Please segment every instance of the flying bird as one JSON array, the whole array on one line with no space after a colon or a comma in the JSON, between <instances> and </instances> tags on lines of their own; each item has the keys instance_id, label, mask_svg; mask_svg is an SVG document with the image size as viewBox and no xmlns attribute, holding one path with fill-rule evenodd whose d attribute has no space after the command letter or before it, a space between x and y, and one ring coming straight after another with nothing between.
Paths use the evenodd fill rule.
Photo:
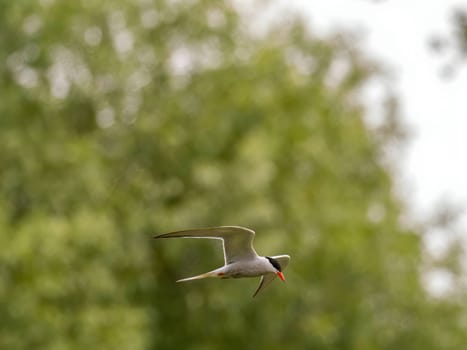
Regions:
<instances>
[{"instance_id":1,"label":"flying bird","mask_svg":"<svg viewBox=\"0 0 467 350\"><path fill-rule=\"evenodd\" d=\"M254 297L265 288L278 276L281 280L285 282L283 271L287 266L290 259L289 255L270 256L259 256L253 248L253 240L255 236L255 232L250 229L238 226L223 226L217 227L184 230L154 236L153 239L168 238L197 238L218 239L223 241L223 248L225 264L221 267L206 273L191 277L181 279L176 282L183 282L211 277L220 278L261 277L260 284L253 296Z\"/></svg>"}]
</instances>

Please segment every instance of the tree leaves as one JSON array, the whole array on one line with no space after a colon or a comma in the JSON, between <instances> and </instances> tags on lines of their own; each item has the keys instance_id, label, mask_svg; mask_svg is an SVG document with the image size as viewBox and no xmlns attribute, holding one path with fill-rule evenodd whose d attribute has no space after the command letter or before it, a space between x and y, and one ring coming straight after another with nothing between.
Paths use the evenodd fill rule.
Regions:
<instances>
[{"instance_id":1,"label":"tree leaves","mask_svg":"<svg viewBox=\"0 0 467 350\"><path fill-rule=\"evenodd\" d=\"M3 71L0 141L0 214L0 261L1 295L0 346L4 348L215 348L294 348L347 349L391 348L458 349L465 337L460 322L461 306L446 300L430 300L421 283L422 248L419 234L400 223L404 208L394 194L391 175L383 164L382 151L400 129L396 117L382 135L366 126L359 91L378 70L344 38L323 39L312 36L300 20L274 25L261 37L241 27L245 18L227 3L204 1L176 2L123 0L116 2L81 2L70 4L46 1L4 4L0 22L4 33L14 34L14 39L1 42L8 68ZM200 273L215 266L219 247L208 242L179 241L164 245L150 241L153 234L193 227L232 224L247 226L257 230L256 247L261 254L290 254L292 258L286 285L276 285L254 302L250 299L256 280L206 281L180 286L173 282L188 272ZM438 330L439 316L446 327Z\"/></svg>"}]
</instances>

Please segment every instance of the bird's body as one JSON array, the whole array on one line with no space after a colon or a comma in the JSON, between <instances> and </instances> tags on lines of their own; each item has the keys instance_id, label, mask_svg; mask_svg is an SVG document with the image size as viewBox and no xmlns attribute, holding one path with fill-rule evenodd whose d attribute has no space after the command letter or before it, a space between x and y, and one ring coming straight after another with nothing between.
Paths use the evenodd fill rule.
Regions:
<instances>
[{"instance_id":1,"label":"bird's body","mask_svg":"<svg viewBox=\"0 0 467 350\"><path fill-rule=\"evenodd\" d=\"M258 277L270 273L275 274L276 272L268 260L264 257L257 256L257 258L246 260L234 262L223 266L219 268L201 275L187 278L176 281L179 282L190 280L210 277L231 278L254 277Z\"/></svg>"},{"instance_id":2,"label":"bird's body","mask_svg":"<svg viewBox=\"0 0 467 350\"><path fill-rule=\"evenodd\" d=\"M253 296L263 289L278 275L284 282L285 280L282 270L288 265L290 257L287 255L283 255L271 257L264 257L257 254L252 245L255 233L249 229L237 226L222 226L218 227L187 230L168 233L156 236L153 238L200 238L219 239L223 241L223 246L225 262L224 266L209 272L199 275L178 280L177 282L182 282L211 277L218 278L262 277L260 285Z\"/></svg>"}]
</instances>

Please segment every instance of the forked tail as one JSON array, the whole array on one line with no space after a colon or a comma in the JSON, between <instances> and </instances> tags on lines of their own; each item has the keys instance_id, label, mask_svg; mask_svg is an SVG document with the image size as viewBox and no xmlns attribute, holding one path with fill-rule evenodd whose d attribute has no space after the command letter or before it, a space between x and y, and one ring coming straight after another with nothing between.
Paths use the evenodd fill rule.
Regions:
<instances>
[{"instance_id":1,"label":"forked tail","mask_svg":"<svg viewBox=\"0 0 467 350\"><path fill-rule=\"evenodd\" d=\"M222 273L217 270L215 270L206 273L191 277L181 279L176 281L177 282L184 282L194 280L202 279L210 277L222 277L223 275Z\"/></svg>"}]
</instances>

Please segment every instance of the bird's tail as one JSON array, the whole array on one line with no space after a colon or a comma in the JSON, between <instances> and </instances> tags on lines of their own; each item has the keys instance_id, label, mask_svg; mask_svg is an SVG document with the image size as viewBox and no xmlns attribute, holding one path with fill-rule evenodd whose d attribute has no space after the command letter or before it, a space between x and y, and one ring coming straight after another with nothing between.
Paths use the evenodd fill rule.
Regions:
<instances>
[{"instance_id":1,"label":"bird's tail","mask_svg":"<svg viewBox=\"0 0 467 350\"><path fill-rule=\"evenodd\" d=\"M221 277L222 275L216 270L214 270L206 273L191 277L181 279L176 281L177 282L184 282L194 280L202 279L210 277Z\"/></svg>"}]
</instances>

